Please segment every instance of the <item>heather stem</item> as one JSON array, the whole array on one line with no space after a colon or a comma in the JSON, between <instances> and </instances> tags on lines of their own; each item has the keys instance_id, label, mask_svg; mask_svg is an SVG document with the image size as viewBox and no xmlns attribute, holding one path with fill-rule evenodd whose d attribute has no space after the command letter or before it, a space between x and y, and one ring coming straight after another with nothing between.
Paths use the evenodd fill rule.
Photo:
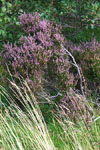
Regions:
<instances>
[{"instance_id":1,"label":"heather stem","mask_svg":"<svg viewBox=\"0 0 100 150\"><path fill-rule=\"evenodd\" d=\"M67 53L72 59L74 63L74 65L77 69L80 80L80 85L81 91L83 96L85 96L83 89L82 82L81 74L80 71L79 67L76 62L75 59L71 53L62 45L61 46Z\"/></svg>"}]
</instances>

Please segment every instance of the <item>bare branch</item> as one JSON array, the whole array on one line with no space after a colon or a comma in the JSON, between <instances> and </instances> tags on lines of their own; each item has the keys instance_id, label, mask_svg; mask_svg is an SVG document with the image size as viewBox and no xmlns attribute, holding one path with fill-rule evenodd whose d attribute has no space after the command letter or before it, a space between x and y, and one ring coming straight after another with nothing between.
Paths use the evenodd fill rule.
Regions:
<instances>
[{"instance_id":1,"label":"bare branch","mask_svg":"<svg viewBox=\"0 0 100 150\"><path fill-rule=\"evenodd\" d=\"M80 80L80 85L81 91L83 96L85 96L83 89L82 82L81 74L80 71L79 67L76 62L75 59L71 53L62 45L61 46L65 51L65 53L66 51L68 55L72 58L74 65L77 69Z\"/></svg>"},{"instance_id":2,"label":"bare branch","mask_svg":"<svg viewBox=\"0 0 100 150\"><path fill-rule=\"evenodd\" d=\"M94 118L94 122L98 120L99 118L100 120L100 116L98 117L95 119Z\"/></svg>"}]
</instances>

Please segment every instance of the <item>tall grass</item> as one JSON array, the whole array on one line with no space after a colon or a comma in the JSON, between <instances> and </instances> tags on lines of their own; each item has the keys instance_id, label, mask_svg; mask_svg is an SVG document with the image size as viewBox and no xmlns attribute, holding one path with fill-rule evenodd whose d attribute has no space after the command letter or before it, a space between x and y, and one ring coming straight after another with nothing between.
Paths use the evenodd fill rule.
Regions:
<instances>
[{"instance_id":1,"label":"tall grass","mask_svg":"<svg viewBox=\"0 0 100 150\"><path fill-rule=\"evenodd\" d=\"M100 148L100 124L99 120L90 124L90 127L87 128L82 121L76 124L69 119L65 117L61 116L63 115L54 114L55 118L50 122L46 125L44 118L40 109L37 101L33 93L30 89L27 83L28 82L24 82L21 87L17 86L14 82L11 82L13 95L19 99L23 104L25 109L23 110L14 102L13 101L10 105L10 100L13 99L2 86L1 89L1 99L3 95L9 104L8 107L3 106L5 110L3 110L5 111L0 113L0 148L3 150L56 150L54 149L61 150L99 150Z\"/></svg>"},{"instance_id":2,"label":"tall grass","mask_svg":"<svg viewBox=\"0 0 100 150\"><path fill-rule=\"evenodd\" d=\"M11 83L14 88L14 89L12 88L14 95L21 99L24 106L25 106L25 110L23 111L17 104L13 103L9 107L5 109L5 114L4 116L1 112L0 117L1 127L0 131L2 141L2 145L3 149L8 150L30 150L34 149L35 150L51 150L55 149L54 145L49 135L47 127L43 117L41 111L35 98L34 95L28 86L28 85L25 81L24 84L24 88L22 93L22 89L18 87L15 83ZM3 89L3 95L6 97L7 101L11 98L10 97ZM14 90L15 88L16 92ZM31 104L31 108L30 106Z\"/></svg>"}]
</instances>

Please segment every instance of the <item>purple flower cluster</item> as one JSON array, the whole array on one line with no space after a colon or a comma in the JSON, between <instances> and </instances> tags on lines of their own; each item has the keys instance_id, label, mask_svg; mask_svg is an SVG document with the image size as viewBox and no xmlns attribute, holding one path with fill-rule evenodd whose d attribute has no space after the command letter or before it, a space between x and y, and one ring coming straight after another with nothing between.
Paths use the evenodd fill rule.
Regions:
<instances>
[{"instance_id":1,"label":"purple flower cluster","mask_svg":"<svg viewBox=\"0 0 100 150\"><path fill-rule=\"evenodd\" d=\"M96 38L95 38L89 42L80 42L82 43L77 46L75 45L77 44L72 43L72 42L67 40L65 43L65 47L68 49L69 48L70 49L72 53L76 51L79 52L83 53L87 51L91 51L92 52L98 50L100 50L100 42L96 41Z\"/></svg>"},{"instance_id":2,"label":"purple flower cluster","mask_svg":"<svg viewBox=\"0 0 100 150\"><path fill-rule=\"evenodd\" d=\"M27 14L25 13L21 15L17 18L19 18L19 22L23 31L26 33L37 32L35 31L39 28L39 24L40 18L38 14L39 13L34 13L34 15L32 14Z\"/></svg>"},{"instance_id":3,"label":"purple flower cluster","mask_svg":"<svg viewBox=\"0 0 100 150\"><path fill-rule=\"evenodd\" d=\"M54 38L56 41L63 42L64 40L64 39L61 35L61 26L58 25L45 20L46 19L41 20L39 14L37 13L31 14L27 14L25 13L20 16L19 17L19 22L23 31L28 34L32 34L30 35L34 36L35 40L37 40L37 42L42 44L43 46L47 47L54 46Z\"/></svg>"},{"instance_id":4,"label":"purple flower cluster","mask_svg":"<svg viewBox=\"0 0 100 150\"><path fill-rule=\"evenodd\" d=\"M91 119L91 117L92 117L90 112L87 111L88 105L88 103L84 96L76 94L74 90L71 88L70 87L69 91L70 92L61 99L59 104L60 112L62 115L68 118L68 117L75 121L79 120L79 119L84 121L86 125L88 124ZM92 113L92 109L90 108L88 109L91 110Z\"/></svg>"},{"instance_id":5,"label":"purple flower cluster","mask_svg":"<svg viewBox=\"0 0 100 150\"><path fill-rule=\"evenodd\" d=\"M71 51L76 60L81 66L84 71L84 74L87 79L88 79L88 83L89 81L91 82L97 86L99 86L100 84L99 80L100 82L100 42L98 42L95 38L93 39L89 42L80 42L82 43L77 46L73 43L70 41L66 41L65 43L65 47ZM88 86L89 87L91 88L92 87ZM89 84L91 85L90 82Z\"/></svg>"},{"instance_id":6,"label":"purple flower cluster","mask_svg":"<svg viewBox=\"0 0 100 150\"><path fill-rule=\"evenodd\" d=\"M64 43L64 39L62 35L61 34L61 26L60 26L56 24L45 20L46 19L41 20L39 14L37 13L31 14L27 14L25 13L20 16L19 17L19 21L21 28L27 36L23 36L19 38L18 44L13 45L8 43L4 45L4 50L5 48L4 55L5 61L6 61L8 65L12 68L12 72L13 74L18 76L19 74L23 75L25 79L31 83L30 81L33 81L32 86L34 86L35 90L37 85L41 86L41 79L45 74L45 73L49 72L48 77L49 75L55 72L55 74L54 78L57 79L58 85L62 85L63 82L66 86L66 84L70 76L69 73L70 64L68 58L68 57L64 52L60 45ZM51 69L48 71L48 68L50 68L51 65Z\"/></svg>"}]
</instances>

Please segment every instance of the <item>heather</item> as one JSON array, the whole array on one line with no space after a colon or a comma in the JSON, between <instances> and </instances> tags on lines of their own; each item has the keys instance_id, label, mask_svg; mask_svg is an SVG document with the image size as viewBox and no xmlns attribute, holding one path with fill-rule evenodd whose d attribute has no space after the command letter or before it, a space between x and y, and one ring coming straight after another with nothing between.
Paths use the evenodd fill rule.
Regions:
<instances>
[{"instance_id":1,"label":"heather","mask_svg":"<svg viewBox=\"0 0 100 150\"><path fill-rule=\"evenodd\" d=\"M4 60L11 69L11 73L15 76L21 75L31 84L33 88L37 89L41 88L43 80L43 78L46 79L53 81L56 87L60 87L61 89L65 89L68 84L73 84L73 78L71 82L68 81L71 75L69 72L70 66L69 59L67 55L61 46L64 42L64 38L61 34L61 26L58 25L45 20L45 19L41 20L38 13L31 14L27 14L25 13L20 16L19 17L19 23L25 35L21 36L17 44L12 45L12 43L5 44L4 47Z\"/></svg>"},{"instance_id":2,"label":"heather","mask_svg":"<svg viewBox=\"0 0 100 150\"><path fill-rule=\"evenodd\" d=\"M13 45L9 43L4 45L4 51L3 55L5 64L7 64L8 68L12 68L9 70L14 77L15 83L20 84L16 79L17 78L21 76L27 81L33 91L35 95L38 99L44 98L44 99L50 95L51 98L53 96L52 93L53 92L56 96L56 93L60 99L58 101L58 107L64 100L67 104L65 105L68 110L65 114L73 120L76 120L84 116L85 120L89 121L89 120L92 116L87 118L87 115L85 118L87 106L86 101L83 96L80 100L78 97L77 93L72 92L72 87L75 88L77 84L77 81L75 84L74 72L70 71L72 70L72 65L68 55L62 45L64 44L64 38L61 33L61 26L51 22L44 19L41 20L39 14L37 13L31 14L27 14L25 13L19 16L19 23L23 32L24 32L23 36L21 36L17 43ZM76 98L79 104L78 106L76 101L75 100ZM17 103L19 102L19 99L16 99ZM80 111L83 112L81 115ZM52 87L52 92L50 91ZM80 86L80 90L82 90ZM58 97L56 100L57 101Z\"/></svg>"},{"instance_id":3,"label":"heather","mask_svg":"<svg viewBox=\"0 0 100 150\"><path fill-rule=\"evenodd\" d=\"M86 79L87 84L88 88L94 90L95 92L99 91L100 82L99 84L100 76L100 42L97 41L95 37L94 39L93 39L89 42L82 42L78 45L75 44L70 41L66 41L65 43L65 47L71 51L77 62L81 67L83 71L84 76Z\"/></svg>"},{"instance_id":4,"label":"heather","mask_svg":"<svg viewBox=\"0 0 100 150\"><path fill-rule=\"evenodd\" d=\"M52 150L56 149L67 150L78 149L82 150L89 149L99 149L100 129L99 130L100 120L100 52L99 20L100 8L99 10L100 2L91 0L87 1L80 0L80 1L63 0L57 1L51 0L25 1L1 0L0 5L0 149L8 150L13 149L15 150L20 149Z\"/></svg>"}]
</instances>

